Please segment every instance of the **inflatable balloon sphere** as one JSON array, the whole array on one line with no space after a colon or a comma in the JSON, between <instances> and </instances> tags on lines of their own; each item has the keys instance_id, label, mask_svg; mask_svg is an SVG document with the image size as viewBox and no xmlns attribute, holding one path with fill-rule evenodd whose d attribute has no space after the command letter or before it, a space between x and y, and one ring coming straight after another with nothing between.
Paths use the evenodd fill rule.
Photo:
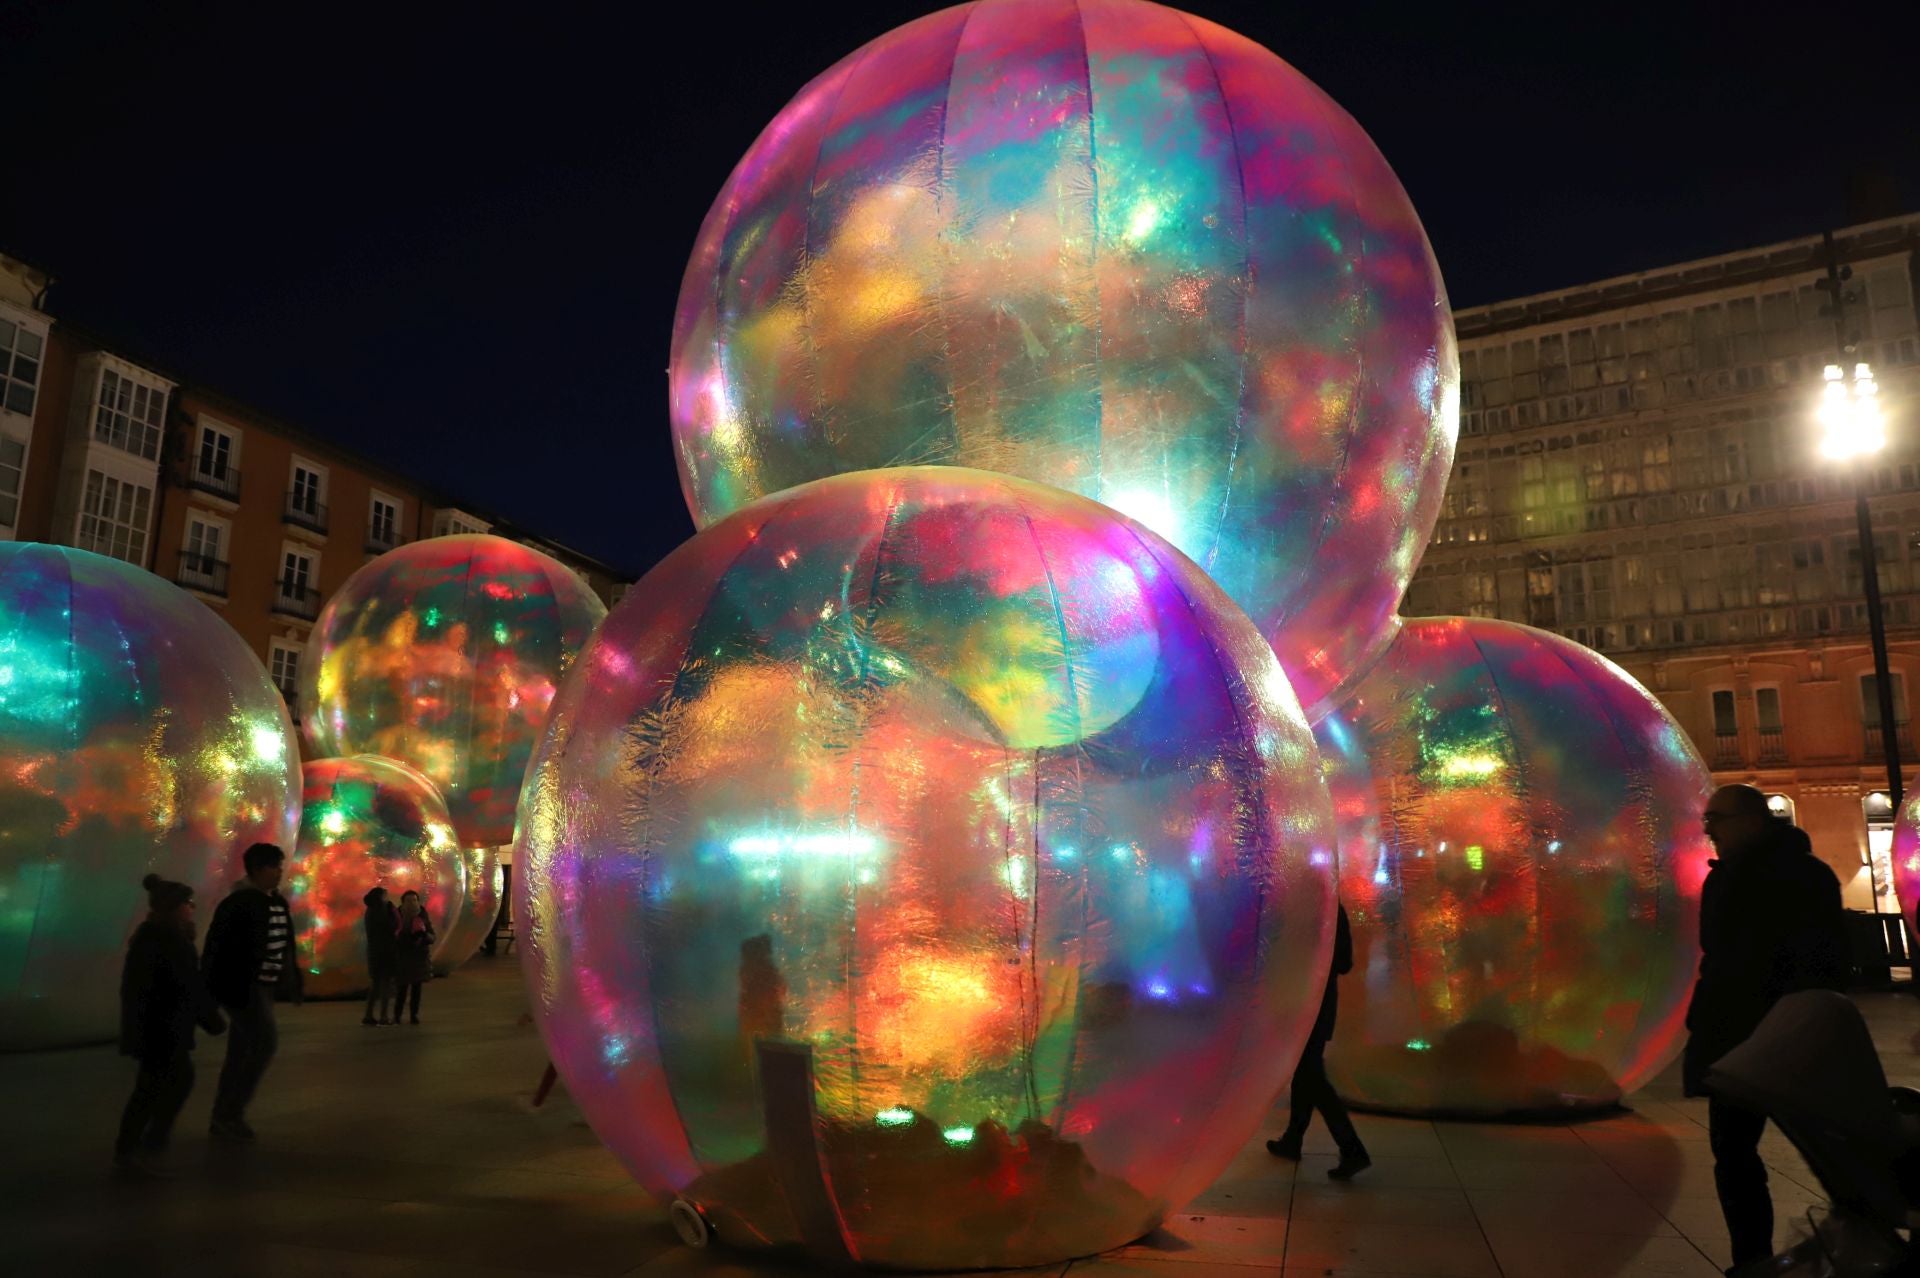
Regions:
<instances>
[{"instance_id":1,"label":"inflatable balloon sphere","mask_svg":"<svg viewBox=\"0 0 1920 1278\"><path fill-rule=\"evenodd\" d=\"M1649 1080L1676 1052L1696 963L1698 897L1710 852L1699 821L1711 779L1683 732L1654 698L1612 663L1567 639L1489 619L1431 618L1406 621L1382 660L1315 730L1332 791L1340 848L1340 895L1352 922L1356 969L1342 982L1340 1016L1326 1063L1340 1094L1363 1105L1416 1112L1494 1115L1605 1106Z\"/></svg>"},{"instance_id":2,"label":"inflatable balloon sphere","mask_svg":"<svg viewBox=\"0 0 1920 1278\"><path fill-rule=\"evenodd\" d=\"M148 913L141 878L151 872L195 887L203 919L241 873L240 854L254 841L292 846L299 808L298 754L285 706L257 656L220 617L192 596L136 566L81 550L0 541L0 1050L39 1049L109 1039L119 1030L119 978L128 935Z\"/></svg>"},{"instance_id":3,"label":"inflatable balloon sphere","mask_svg":"<svg viewBox=\"0 0 1920 1278\"><path fill-rule=\"evenodd\" d=\"M375 754L406 762L440 787L462 845L508 844L526 763L542 729L558 679L605 612L604 605L572 570L534 549L494 536L462 535L414 542L383 554L356 572L335 594L316 620L310 644L316 659L302 663L304 728L318 756Z\"/></svg>"},{"instance_id":4,"label":"inflatable balloon sphere","mask_svg":"<svg viewBox=\"0 0 1920 1278\"><path fill-rule=\"evenodd\" d=\"M497 849L489 847L468 847L460 850L458 857L464 885L457 914L445 921L435 918L442 932L433 958L433 968L437 975L446 975L472 957L492 930L498 914L502 874Z\"/></svg>"},{"instance_id":5,"label":"inflatable balloon sphere","mask_svg":"<svg viewBox=\"0 0 1920 1278\"><path fill-rule=\"evenodd\" d=\"M363 994L369 987L364 925L366 892L384 886L396 907L405 891L419 891L428 916L442 930L461 913L463 880L458 848L445 803L430 779L403 763L373 755L311 761L303 765L303 805L298 848L283 882L296 932L296 949L306 996L320 998Z\"/></svg>"},{"instance_id":6,"label":"inflatable balloon sphere","mask_svg":"<svg viewBox=\"0 0 1920 1278\"><path fill-rule=\"evenodd\" d=\"M1905 801L1895 824L1891 853L1894 887L1905 922L1908 937L1920 939L1920 912L1915 909L1920 903L1920 794Z\"/></svg>"},{"instance_id":7,"label":"inflatable balloon sphere","mask_svg":"<svg viewBox=\"0 0 1920 1278\"><path fill-rule=\"evenodd\" d=\"M824 474L937 462L1005 471L1091 496L1159 532L1211 574L1267 634L1310 712L1382 642L1441 503L1457 426L1457 361L1449 305L1423 229L1401 186L1360 126L1303 76L1264 48L1207 21L1139 0L981 0L922 17L860 48L805 87L750 147L711 207L684 277L672 342L669 401L685 496L702 527L760 496Z\"/></svg>"},{"instance_id":8,"label":"inflatable balloon sphere","mask_svg":"<svg viewBox=\"0 0 1920 1278\"><path fill-rule=\"evenodd\" d=\"M1010 477L950 468L908 468L828 478L759 502L709 528L661 562L610 617L563 687L523 798L514 890L535 1014L560 1074L601 1137L648 1188L697 1204L724 1240L806 1244L818 1258L900 1267L991 1267L1047 1263L1128 1242L1211 1181L1246 1139L1288 1074L1318 1007L1332 934L1331 818L1310 733L1268 644L1210 580L1157 536L1084 498Z\"/></svg>"}]
</instances>

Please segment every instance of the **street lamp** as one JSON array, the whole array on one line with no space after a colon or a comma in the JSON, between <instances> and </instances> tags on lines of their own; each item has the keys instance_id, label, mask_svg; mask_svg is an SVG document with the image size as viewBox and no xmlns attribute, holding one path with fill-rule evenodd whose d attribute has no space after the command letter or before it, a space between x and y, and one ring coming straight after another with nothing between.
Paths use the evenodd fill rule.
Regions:
<instances>
[{"instance_id":1,"label":"street lamp","mask_svg":"<svg viewBox=\"0 0 1920 1278\"><path fill-rule=\"evenodd\" d=\"M1850 377L1842 364L1828 364L1825 369L1823 391L1816 417L1822 429L1820 452L1826 459L1853 467L1860 556L1874 662L1881 738L1891 810L1897 814L1903 801L1899 732L1896 720L1877 569L1877 556L1868 503L1868 467L1886 443L1885 425L1876 383L1867 362L1854 363ZM1870 848L1868 866L1875 911L1882 909L1880 877Z\"/></svg>"}]
</instances>

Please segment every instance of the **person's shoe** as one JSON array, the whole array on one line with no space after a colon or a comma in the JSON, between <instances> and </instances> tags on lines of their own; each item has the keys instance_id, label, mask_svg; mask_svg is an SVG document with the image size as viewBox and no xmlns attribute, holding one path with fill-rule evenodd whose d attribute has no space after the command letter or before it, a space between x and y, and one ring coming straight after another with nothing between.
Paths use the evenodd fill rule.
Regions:
<instances>
[{"instance_id":1,"label":"person's shoe","mask_svg":"<svg viewBox=\"0 0 1920 1278\"><path fill-rule=\"evenodd\" d=\"M228 1120L216 1119L211 1122L209 1130L210 1137L217 1141L227 1143L246 1143L256 1140L256 1132L243 1120Z\"/></svg>"},{"instance_id":2,"label":"person's shoe","mask_svg":"<svg viewBox=\"0 0 1920 1278\"><path fill-rule=\"evenodd\" d=\"M1288 1136L1284 1137L1266 1140L1266 1147L1269 1153L1276 1157L1292 1161L1299 1161L1302 1156L1302 1140Z\"/></svg>"},{"instance_id":3,"label":"person's shoe","mask_svg":"<svg viewBox=\"0 0 1920 1278\"><path fill-rule=\"evenodd\" d=\"M416 1016L410 1018L409 1024L417 1026L417 1025L421 1024L420 1018Z\"/></svg>"},{"instance_id":4,"label":"person's shoe","mask_svg":"<svg viewBox=\"0 0 1920 1278\"><path fill-rule=\"evenodd\" d=\"M1363 1150L1342 1153L1337 1164L1328 1170L1328 1175L1332 1180L1347 1181L1372 1166L1370 1156Z\"/></svg>"},{"instance_id":5,"label":"person's shoe","mask_svg":"<svg viewBox=\"0 0 1920 1278\"><path fill-rule=\"evenodd\" d=\"M375 1027L380 1023L370 1017L363 1017L361 1024L367 1027Z\"/></svg>"},{"instance_id":6,"label":"person's shoe","mask_svg":"<svg viewBox=\"0 0 1920 1278\"><path fill-rule=\"evenodd\" d=\"M397 1023L391 1019L383 1017L376 1023L381 1026L390 1026Z\"/></svg>"}]
</instances>

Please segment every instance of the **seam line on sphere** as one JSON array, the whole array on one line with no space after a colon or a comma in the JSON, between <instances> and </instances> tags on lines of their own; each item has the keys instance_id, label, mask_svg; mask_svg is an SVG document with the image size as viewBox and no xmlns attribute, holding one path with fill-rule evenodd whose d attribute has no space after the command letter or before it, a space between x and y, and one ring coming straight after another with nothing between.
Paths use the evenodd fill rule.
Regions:
<instances>
[{"instance_id":1,"label":"seam line on sphere","mask_svg":"<svg viewBox=\"0 0 1920 1278\"><path fill-rule=\"evenodd\" d=\"M1205 554L1197 560L1211 575L1232 503L1232 491L1237 472L1238 455L1244 438L1247 385L1249 312L1252 306L1254 282L1253 248L1249 233L1249 218L1244 159L1240 146L1232 108L1217 62L1190 15L1174 10L1194 41L1213 78L1227 127L1229 144L1232 151L1239 208L1242 273L1236 347L1238 380L1220 508Z\"/></svg>"}]
</instances>

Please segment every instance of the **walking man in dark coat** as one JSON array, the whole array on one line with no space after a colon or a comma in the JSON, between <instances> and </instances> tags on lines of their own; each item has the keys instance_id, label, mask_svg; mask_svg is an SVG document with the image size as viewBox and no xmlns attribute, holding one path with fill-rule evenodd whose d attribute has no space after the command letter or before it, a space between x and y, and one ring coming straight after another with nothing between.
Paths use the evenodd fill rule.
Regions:
<instances>
[{"instance_id":1,"label":"walking man in dark coat","mask_svg":"<svg viewBox=\"0 0 1920 1278\"><path fill-rule=\"evenodd\" d=\"M1766 1117L1711 1095L1704 1087L1705 1074L1719 1059L1748 1038L1779 997L1799 990L1845 988L1846 954L1840 888L1834 873L1813 854L1805 833L1770 814L1764 795L1749 785L1729 785L1712 794L1702 819L1717 854L1702 888L1700 925L1701 963L1686 1022L1690 1034L1683 1063L1683 1085L1688 1096L1707 1095L1716 1187L1729 1231L1734 1268L1772 1255L1773 1215L1765 1166L1757 1150Z\"/></svg>"},{"instance_id":2,"label":"walking man in dark coat","mask_svg":"<svg viewBox=\"0 0 1920 1278\"><path fill-rule=\"evenodd\" d=\"M286 856L279 846L257 842L244 853L245 878L217 907L208 930L202 960L209 991L227 1012L230 1023L226 1055L217 1088L209 1133L218 1140L251 1141L255 1134L246 1121L246 1109L277 1048L277 1026L273 1006L278 987L296 980L291 920L287 902L277 890Z\"/></svg>"},{"instance_id":3,"label":"walking man in dark coat","mask_svg":"<svg viewBox=\"0 0 1920 1278\"><path fill-rule=\"evenodd\" d=\"M1344 906L1337 904L1336 938L1321 1008L1292 1078L1289 1125L1281 1137L1267 1141L1268 1151L1278 1157L1299 1160L1304 1136L1316 1109L1321 1114L1339 1150L1339 1161L1327 1174L1336 1180L1347 1180L1371 1166L1371 1160L1344 1105L1327 1078L1324 1065L1324 1051L1333 1034L1337 1016L1337 979L1353 969L1351 932Z\"/></svg>"}]
</instances>

